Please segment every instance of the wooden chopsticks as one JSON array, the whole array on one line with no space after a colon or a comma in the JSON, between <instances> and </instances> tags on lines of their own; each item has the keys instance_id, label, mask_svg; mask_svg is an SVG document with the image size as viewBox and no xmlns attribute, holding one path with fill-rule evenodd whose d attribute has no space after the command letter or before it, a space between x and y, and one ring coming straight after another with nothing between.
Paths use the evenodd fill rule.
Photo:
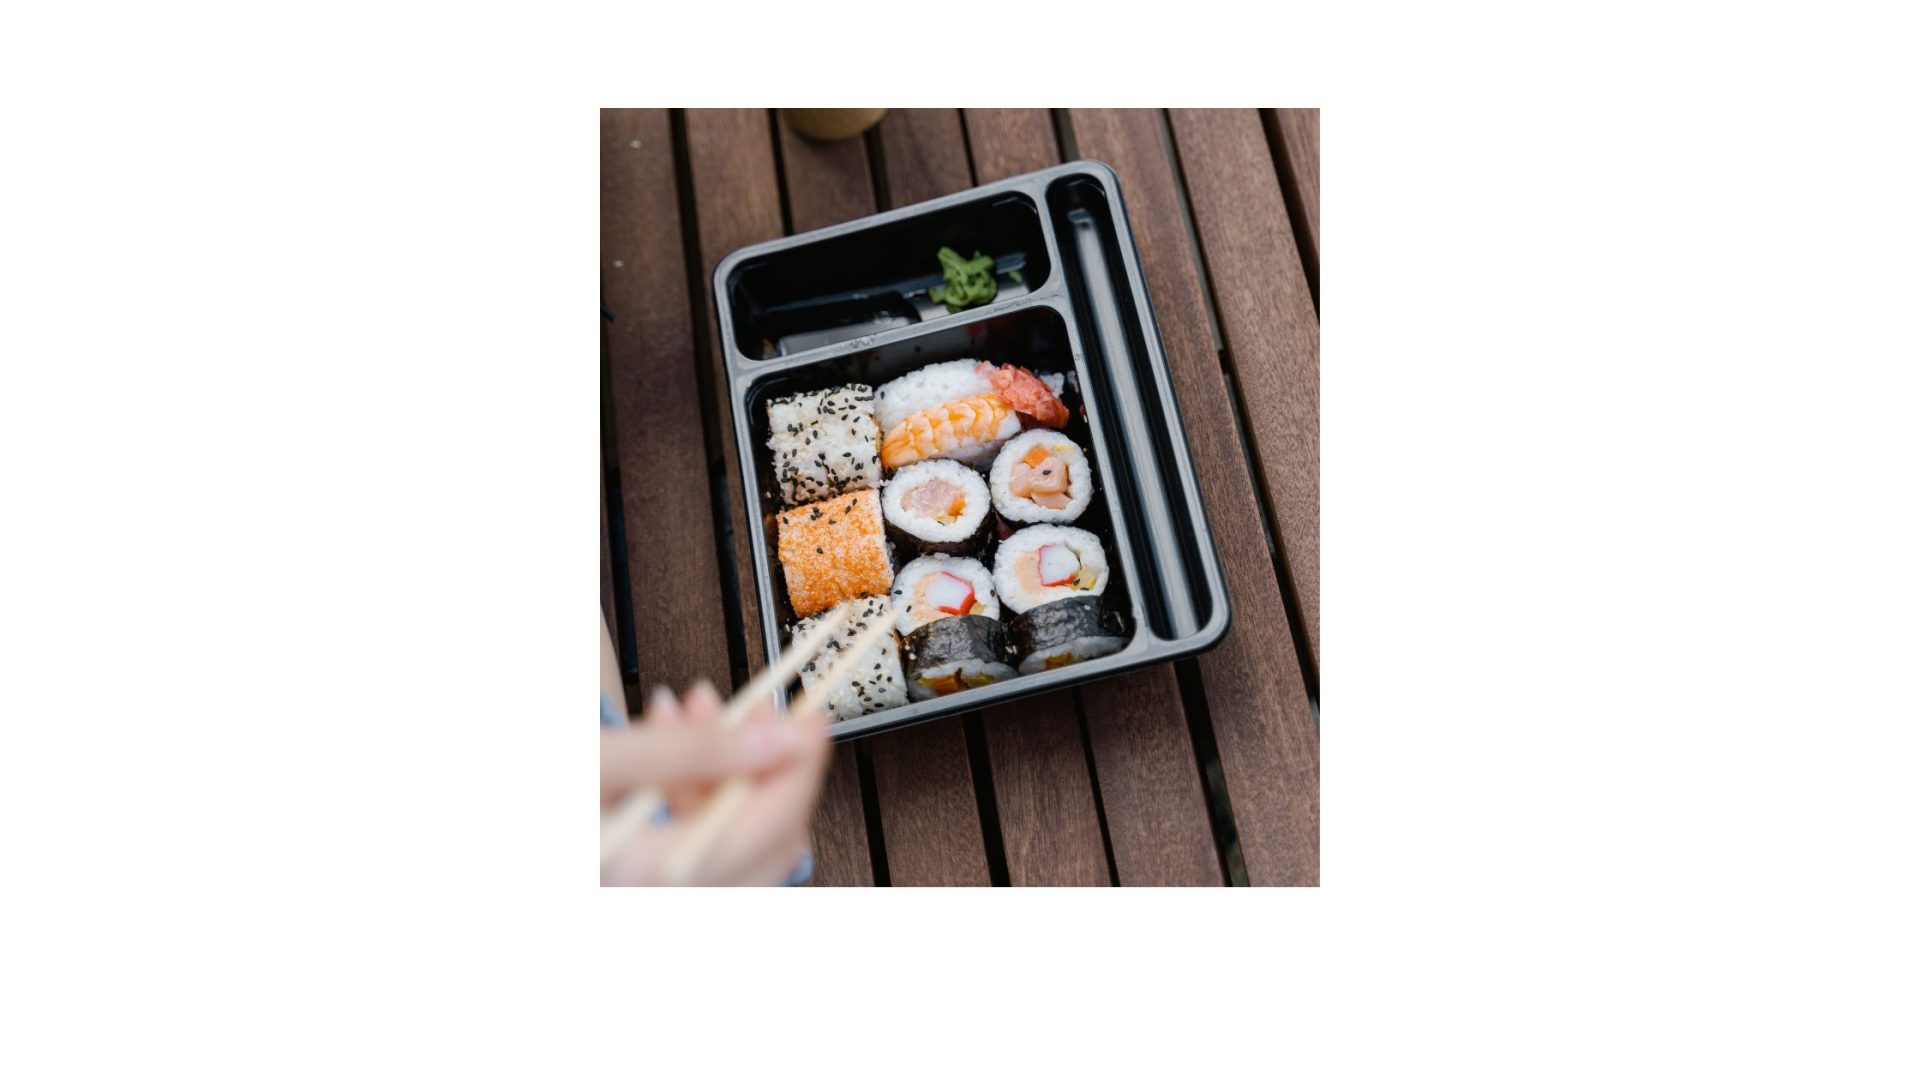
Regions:
<instances>
[{"instance_id":1,"label":"wooden chopsticks","mask_svg":"<svg viewBox=\"0 0 1920 1080\"><path fill-rule=\"evenodd\" d=\"M663 863L665 884L685 884L698 871L724 827L751 794L752 783L744 778L735 778L722 785L688 820ZM723 728L735 728L766 698L792 681L802 669L836 642L852 613L844 609L824 619L784 651L778 662L762 670L729 702L719 721ZM644 789L628 795L602 820L601 859L603 866L638 832L656 817L665 800L657 789ZM891 620L881 614L847 647L840 648L838 659L808 692L800 694L789 707L789 715L823 704L835 688L854 674L860 658L891 630Z\"/></svg>"}]
</instances>

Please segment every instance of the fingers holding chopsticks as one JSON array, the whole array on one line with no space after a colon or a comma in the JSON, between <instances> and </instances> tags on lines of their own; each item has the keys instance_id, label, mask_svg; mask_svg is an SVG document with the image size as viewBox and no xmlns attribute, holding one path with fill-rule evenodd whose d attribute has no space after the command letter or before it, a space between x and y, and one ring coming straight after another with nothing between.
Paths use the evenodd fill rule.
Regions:
<instances>
[{"instance_id":1,"label":"fingers holding chopsticks","mask_svg":"<svg viewBox=\"0 0 1920 1080\"><path fill-rule=\"evenodd\" d=\"M691 786L710 792L714 781L739 778L752 781L741 804L711 845L702 850L688 884L777 884L785 880L807 849L810 812L830 753L825 715L813 710L785 719L775 719L770 701L731 732L716 722L717 699L691 693L681 709L685 715L668 727L647 720L622 735L634 736L617 745L610 734L603 743L603 803L636 786L685 791ZM688 806L683 798L669 798L675 810L672 823L639 831L602 865L605 884L658 884L666 880L663 868L701 812L697 801Z\"/></svg>"},{"instance_id":2,"label":"fingers holding chopsticks","mask_svg":"<svg viewBox=\"0 0 1920 1080\"><path fill-rule=\"evenodd\" d=\"M808 727L778 717L770 699L738 726L728 729L717 722L724 704L709 683L701 683L681 702L673 702L670 694L651 700L647 711L633 727L604 733L601 748L601 793L603 805L639 788L683 785L760 772L790 759L816 739Z\"/></svg>"}]
</instances>

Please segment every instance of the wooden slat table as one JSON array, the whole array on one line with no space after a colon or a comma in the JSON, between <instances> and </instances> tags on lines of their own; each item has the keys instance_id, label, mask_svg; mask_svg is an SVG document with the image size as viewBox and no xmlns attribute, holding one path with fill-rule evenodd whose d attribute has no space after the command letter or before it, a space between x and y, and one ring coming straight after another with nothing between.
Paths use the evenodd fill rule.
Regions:
<instances>
[{"instance_id":1,"label":"wooden slat table","mask_svg":"<svg viewBox=\"0 0 1920 1080\"><path fill-rule=\"evenodd\" d=\"M817 885L1318 884L1318 719L1318 110L894 110L864 138L823 145L795 135L769 110L603 110L601 300L605 311L602 601L633 690L709 677L725 690L763 664L740 484L710 292L711 269L734 248L902 206L1078 157L1107 161L1119 174L1236 612L1231 631L1215 651L1187 660L837 747L813 826Z\"/></svg>"}]
</instances>

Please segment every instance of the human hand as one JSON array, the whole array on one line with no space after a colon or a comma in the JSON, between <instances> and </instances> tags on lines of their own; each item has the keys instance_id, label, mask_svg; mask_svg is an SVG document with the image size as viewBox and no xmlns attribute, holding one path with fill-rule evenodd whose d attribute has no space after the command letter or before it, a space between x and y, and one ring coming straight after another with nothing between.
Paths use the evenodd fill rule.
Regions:
<instances>
[{"instance_id":1,"label":"human hand","mask_svg":"<svg viewBox=\"0 0 1920 1080\"><path fill-rule=\"evenodd\" d=\"M601 795L603 812L631 792L648 787L662 790L674 819L666 825L643 828L602 867L602 884L628 885L660 884L667 855L718 784L734 777L749 778L754 785L750 797L722 831L689 883L774 885L785 881L808 848L808 825L829 756L826 715L816 708L779 719L770 699L733 730L723 729L718 720L726 707L710 683L702 681L680 702L662 687L654 692L642 717L633 727L602 734Z\"/></svg>"}]
</instances>

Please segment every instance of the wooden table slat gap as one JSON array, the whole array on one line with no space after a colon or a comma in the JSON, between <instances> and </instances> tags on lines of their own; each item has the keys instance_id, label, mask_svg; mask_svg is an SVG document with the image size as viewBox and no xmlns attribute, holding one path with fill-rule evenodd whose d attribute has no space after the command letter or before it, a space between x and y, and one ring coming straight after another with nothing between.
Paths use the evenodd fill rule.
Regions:
<instances>
[{"instance_id":1,"label":"wooden table slat gap","mask_svg":"<svg viewBox=\"0 0 1920 1080\"><path fill-rule=\"evenodd\" d=\"M965 109L955 109L959 124L959 128L969 181L974 187L982 183L976 163Z\"/></svg>"},{"instance_id":2,"label":"wooden table slat gap","mask_svg":"<svg viewBox=\"0 0 1920 1080\"><path fill-rule=\"evenodd\" d=\"M783 235L790 236L795 233L794 217L787 179L787 172L781 134L782 126L778 108L767 109L769 134L774 160L776 183L779 196Z\"/></svg>"},{"instance_id":3,"label":"wooden table slat gap","mask_svg":"<svg viewBox=\"0 0 1920 1080\"><path fill-rule=\"evenodd\" d=\"M1010 882L1009 870L984 732L980 713L964 714L963 723L970 766L974 781L977 811L980 817L991 885L998 887L1008 886Z\"/></svg>"},{"instance_id":4,"label":"wooden table slat gap","mask_svg":"<svg viewBox=\"0 0 1920 1080\"><path fill-rule=\"evenodd\" d=\"M1216 848L1220 858L1222 873L1230 886L1245 886L1249 884L1243 856L1208 706L1203 681L1196 661L1188 659L1175 662L1174 669L1195 753L1202 788L1206 793Z\"/></svg>"},{"instance_id":5,"label":"wooden table slat gap","mask_svg":"<svg viewBox=\"0 0 1920 1080\"><path fill-rule=\"evenodd\" d=\"M863 133L862 139L867 151L870 180L877 209L891 208L893 204L884 155L885 151L877 125Z\"/></svg>"},{"instance_id":6,"label":"wooden table slat gap","mask_svg":"<svg viewBox=\"0 0 1920 1080\"><path fill-rule=\"evenodd\" d=\"M873 884L878 887L891 887L890 867L885 852L883 825L880 814L877 787L871 755L870 741L862 740L853 744L858 772L870 856Z\"/></svg>"},{"instance_id":7,"label":"wooden table slat gap","mask_svg":"<svg viewBox=\"0 0 1920 1080\"><path fill-rule=\"evenodd\" d=\"M1226 346L1213 288L1211 269L1207 263L1195 221L1185 169L1166 109L1157 109L1153 111L1166 157L1170 164L1184 234L1199 282L1201 294L1205 301L1203 306L1216 353L1222 353Z\"/></svg>"},{"instance_id":8,"label":"wooden table slat gap","mask_svg":"<svg viewBox=\"0 0 1920 1080\"><path fill-rule=\"evenodd\" d=\"M1063 161L1080 160L1083 156L1079 151L1071 116L1070 109L1057 108L1049 110L1054 127L1059 150Z\"/></svg>"},{"instance_id":9,"label":"wooden table slat gap","mask_svg":"<svg viewBox=\"0 0 1920 1080\"><path fill-rule=\"evenodd\" d=\"M1101 790L1095 758L1088 729L1084 702L1078 690L1071 691L1087 770L1091 781L1096 811L1100 826L1102 844L1110 884L1116 886L1121 885L1103 796Z\"/></svg>"},{"instance_id":10,"label":"wooden table slat gap","mask_svg":"<svg viewBox=\"0 0 1920 1080\"><path fill-rule=\"evenodd\" d=\"M745 604L736 556L737 546L725 443L733 438L730 420L724 410L725 397L718 384L717 331L710 318L710 265L700 241L691 152L685 109L671 110L674 155L695 355L696 380L700 393L702 427L708 470L709 492L722 594L728 616L721 620L726 624L732 684L737 687L746 681L756 649L748 644L747 635L759 635L758 625L748 626L730 613L758 610Z\"/></svg>"},{"instance_id":11,"label":"wooden table slat gap","mask_svg":"<svg viewBox=\"0 0 1920 1080\"><path fill-rule=\"evenodd\" d=\"M1276 173L1279 179L1317 317L1320 305L1318 223L1319 109L1264 109L1260 111Z\"/></svg>"},{"instance_id":12,"label":"wooden table slat gap","mask_svg":"<svg viewBox=\"0 0 1920 1080\"><path fill-rule=\"evenodd\" d=\"M1260 478L1268 476L1258 448L1249 435L1252 429L1246 406L1247 397L1229 350L1221 349L1219 357L1242 453L1251 477L1255 478L1254 493L1276 581L1279 585L1294 646L1293 651L1311 701L1318 702L1317 656L1307 634L1299 585L1290 569L1284 537L1279 527L1272 494Z\"/></svg>"},{"instance_id":13,"label":"wooden table slat gap","mask_svg":"<svg viewBox=\"0 0 1920 1080\"><path fill-rule=\"evenodd\" d=\"M601 372L602 429L601 472L602 565L603 614L613 640L622 682L630 691L637 677L636 634L631 599L625 518L619 480L618 426L614 415L608 318L604 304L599 318L602 341Z\"/></svg>"}]
</instances>

